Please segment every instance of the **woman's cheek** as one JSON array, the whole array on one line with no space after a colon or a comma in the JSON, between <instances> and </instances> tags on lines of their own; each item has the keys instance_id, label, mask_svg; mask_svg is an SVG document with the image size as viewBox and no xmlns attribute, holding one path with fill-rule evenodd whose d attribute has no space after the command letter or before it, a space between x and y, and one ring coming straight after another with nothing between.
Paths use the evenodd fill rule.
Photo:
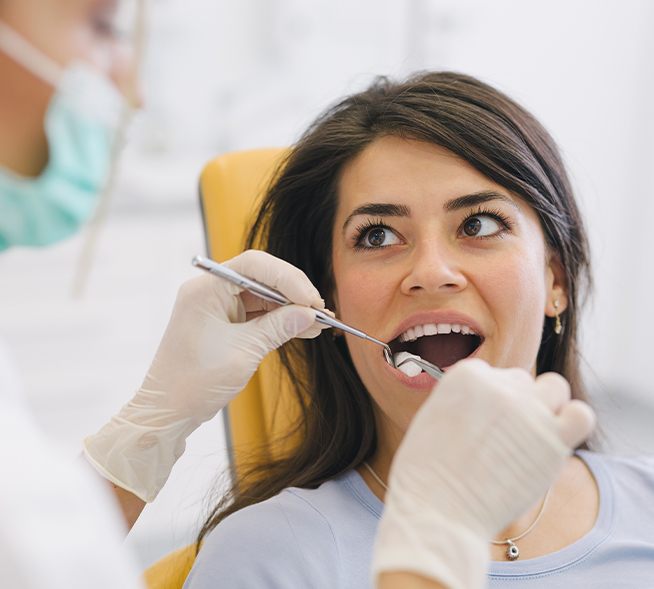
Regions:
<instances>
[{"instance_id":1,"label":"woman's cheek","mask_svg":"<svg viewBox=\"0 0 654 589\"><path fill-rule=\"evenodd\" d=\"M376 313L376 309L385 307L389 289L384 286L384 281L373 273L368 271L354 271L340 277L338 284L339 317L346 322L351 322L355 327L363 328L379 317Z\"/></svg>"},{"instance_id":2,"label":"woman's cheek","mask_svg":"<svg viewBox=\"0 0 654 589\"><path fill-rule=\"evenodd\" d=\"M496 365L509 367L518 366L530 371L535 363L541 339L545 300L544 272L539 272L523 263L505 264L486 282L486 288L483 296L498 328L500 336L499 347L495 352L500 355L496 360Z\"/></svg>"}]
</instances>

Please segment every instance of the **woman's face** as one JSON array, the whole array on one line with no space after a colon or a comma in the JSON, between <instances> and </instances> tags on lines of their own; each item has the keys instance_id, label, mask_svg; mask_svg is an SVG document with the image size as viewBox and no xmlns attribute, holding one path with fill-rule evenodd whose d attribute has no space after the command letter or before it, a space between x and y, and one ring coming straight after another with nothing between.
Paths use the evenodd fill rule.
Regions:
<instances>
[{"instance_id":1,"label":"woman's face","mask_svg":"<svg viewBox=\"0 0 654 589\"><path fill-rule=\"evenodd\" d=\"M337 314L342 320L390 344L392 348L418 354L445 368L466 356L473 355L496 367L518 367L534 372L545 316L553 316L555 299L561 312L566 306L559 265L550 260L537 214L530 206L450 152L432 144L389 136L376 140L344 168L339 185L339 199L333 235L333 263ZM379 347L346 334L347 343L357 372L373 399L379 425L401 436L417 410L436 382L424 373L412 378L387 365Z\"/></svg>"},{"instance_id":2,"label":"woman's face","mask_svg":"<svg viewBox=\"0 0 654 589\"><path fill-rule=\"evenodd\" d=\"M67 66L71 61L82 60L88 62L113 81L117 88L133 102L138 102L138 96L131 96L137 91L130 46L122 38L123 32L121 28L124 22L133 20L136 8L134 0L128 2L117 0L6 0L0 4L0 19L17 32L35 48L62 66Z\"/></svg>"}]
</instances>

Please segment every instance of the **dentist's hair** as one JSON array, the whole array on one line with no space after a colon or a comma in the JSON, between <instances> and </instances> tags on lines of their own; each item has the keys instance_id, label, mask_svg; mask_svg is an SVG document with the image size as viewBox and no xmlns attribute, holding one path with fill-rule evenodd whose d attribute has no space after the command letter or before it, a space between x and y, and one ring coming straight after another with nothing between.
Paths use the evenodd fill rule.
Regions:
<instances>
[{"instance_id":1,"label":"dentist's hair","mask_svg":"<svg viewBox=\"0 0 654 589\"><path fill-rule=\"evenodd\" d=\"M591 286L587 237L563 162L553 139L532 115L498 90L472 77L452 72L423 73L398 84L381 77L367 90L349 97L332 107L313 124L291 150L262 203L248 239L248 247L260 247L302 269L326 299L328 307L333 308L334 279L331 265L332 233L338 198L338 184L343 166L379 137L390 135L422 141L444 147L529 204L538 215L550 254L557 257L565 272L568 307L563 315L564 331L558 336L553 333L553 319L545 319L542 339L537 358L537 372L556 371L568 378L575 398L585 399L577 342L579 307L582 293ZM280 351L282 362L290 378L301 412L295 433L299 441L286 457L257 464L241 476L230 493L216 506L200 533L200 539L228 515L244 507L270 498L289 486L313 488L368 459L376 450L376 433L371 400L355 369L343 338L334 338L328 330L314 340L295 340Z\"/></svg>"}]
</instances>

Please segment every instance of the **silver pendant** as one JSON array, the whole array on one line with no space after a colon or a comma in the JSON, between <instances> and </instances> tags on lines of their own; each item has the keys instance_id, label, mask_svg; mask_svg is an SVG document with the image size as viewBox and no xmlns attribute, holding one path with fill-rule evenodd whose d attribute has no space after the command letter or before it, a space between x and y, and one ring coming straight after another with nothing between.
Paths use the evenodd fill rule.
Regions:
<instances>
[{"instance_id":1,"label":"silver pendant","mask_svg":"<svg viewBox=\"0 0 654 589\"><path fill-rule=\"evenodd\" d=\"M509 561L514 561L518 559L520 555L520 551L516 544L509 540L507 540L508 546L506 552L506 556Z\"/></svg>"}]
</instances>

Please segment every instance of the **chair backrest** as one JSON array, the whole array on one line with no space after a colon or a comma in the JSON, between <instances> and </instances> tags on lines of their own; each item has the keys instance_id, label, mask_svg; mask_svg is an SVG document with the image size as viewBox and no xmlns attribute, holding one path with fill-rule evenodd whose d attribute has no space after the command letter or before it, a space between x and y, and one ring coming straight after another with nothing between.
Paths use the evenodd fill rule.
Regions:
<instances>
[{"instance_id":1,"label":"chair backrest","mask_svg":"<svg viewBox=\"0 0 654 589\"><path fill-rule=\"evenodd\" d=\"M145 571L144 578L145 586L149 589L182 589L194 562L195 558L195 545L191 545L175 551L167 555L158 561Z\"/></svg>"},{"instance_id":2,"label":"chair backrest","mask_svg":"<svg viewBox=\"0 0 654 589\"><path fill-rule=\"evenodd\" d=\"M200 198L208 256L218 261L230 259L243 251L246 234L252 222L258 205L278 166L288 151L283 148L271 148L230 153L217 157L205 166L200 179ZM267 357L246 387L223 413L228 440L232 468L237 473L248 462L270 456L276 456L287 447L279 443L272 445L273 440L279 442L288 431L291 423L297 415L297 409L289 392L285 390L281 381L278 360L272 355Z\"/></svg>"},{"instance_id":3,"label":"chair backrest","mask_svg":"<svg viewBox=\"0 0 654 589\"><path fill-rule=\"evenodd\" d=\"M244 249L245 236L255 213L257 204L287 150L282 148L272 148L230 153L216 157L205 166L200 178L200 201L208 256L218 261L224 261L237 255ZM246 387L223 413L232 469L236 473L248 462L269 456L275 456L284 446L271 444L272 440L283 436L298 413L290 393L281 386L279 367L275 357L268 356ZM192 566L195 556L195 545L174 551L150 567L145 573L146 586L150 589L181 589Z\"/></svg>"}]
</instances>

